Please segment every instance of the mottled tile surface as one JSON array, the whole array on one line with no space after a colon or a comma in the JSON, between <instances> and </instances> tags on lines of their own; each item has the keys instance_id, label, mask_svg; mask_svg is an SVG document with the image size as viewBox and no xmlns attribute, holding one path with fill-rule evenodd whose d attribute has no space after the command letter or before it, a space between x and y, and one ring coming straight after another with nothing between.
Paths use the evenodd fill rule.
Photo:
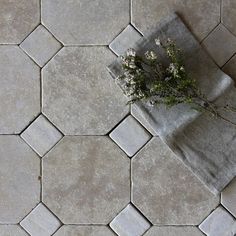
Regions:
<instances>
[{"instance_id":1,"label":"mottled tile surface","mask_svg":"<svg viewBox=\"0 0 236 236\"><path fill-rule=\"evenodd\" d=\"M115 232L114 234L107 226L62 226L55 234L55 236L115 236Z\"/></svg>"},{"instance_id":2,"label":"mottled tile surface","mask_svg":"<svg viewBox=\"0 0 236 236\"><path fill-rule=\"evenodd\" d=\"M132 0L132 21L135 26L143 32L156 26L161 19L173 11L177 13L184 20L191 30L200 41L220 22L220 0L163 0L151 0L147 1L143 0Z\"/></svg>"},{"instance_id":3,"label":"mottled tile surface","mask_svg":"<svg viewBox=\"0 0 236 236\"><path fill-rule=\"evenodd\" d=\"M21 226L15 225L0 225L0 236L28 236L28 235L24 230L19 227Z\"/></svg>"},{"instance_id":4,"label":"mottled tile surface","mask_svg":"<svg viewBox=\"0 0 236 236\"><path fill-rule=\"evenodd\" d=\"M38 0L0 0L0 44L18 44L39 24L40 20L40 1Z\"/></svg>"},{"instance_id":5,"label":"mottled tile surface","mask_svg":"<svg viewBox=\"0 0 236 236\"><path fill-rule=\"evenodd\" d=\"M1 103L0 110L0 134L9 134L20 133L40 111L40 73L39 69L31 59L27 56L24 53L18 46L12 46L0 45L0 62L1 60L0 69L0 99Z\"/></svg>"},{"instance_id":6,"label":"mottled tile surface","mask_svg":"<svg viewBox=\"0 0 236 236\"><path fill-rule=\"evenodd\" d=\"M130 173L129 160L117 146L107 137L64 137L57 146L44 157L43 162L43 202L61 219L63 223L78 224L108 224L122 209L129 201L130 185Z\"/></svg>"},{"instance_id":7,"label":"mottled tile surface","mask_svg":"<svg viewBox=\"0 0 236 236\"><path fill-rule=\"evenodd\" d=\"M106 69L106 65L110 63L115 57L106 47L68 47L61 50L43 69L43 112L64 134L77 135L103 135L109 132L127 113L129 108L126 104L127 100L121 91L111 79L109 74Z\"/></svg>"},{"instance_id":8,"label":"mottled tile surface","mask_svg":"<svg viewBox=\"0 0 236 236\"><path fill-rule=\"evenodd\" d=\"M38 157L19 136L5 135L0 137L0 205L0 223L10 224L16 224L30 212L36 205L40 199L40 181L37 179L40 174L40 161Z\"/></svg>"},{"instance_id":9,"label":"mottled tile surface","mask_svg":"<svg viewBox=\"0 0 236 236\"><path fill-rule=\"evenodd\" d=\"M236 82L236 56L234 56L224 65L225 66L221 69L227 74Z\"/></svg>"},{"instance_id":10,"label":"mottled tile surface","mask_svg":"<svg viewBox=\"0 0 236 236\"><path fill-rule=\"evenodd\" d=\"M210 193L198 179L184 166L162 142L159 138L153 138L132 160L132 179L133 183L132 190L132 201L153 224L172 225L197 225L216 207L219 202L219 198Z\"/></svg>"},{"instance_id":11,"label":"mottled tile surface","mask_svg":"<svg viewBox=\"0 0 236 236\"><path fill-rule=\"evenodd\" d=\"M50 0L42 0L42 21L57 38L67 45L82 44L88 45L89 44L109 44L116 35L128 25L129 21L129 1L125 0L102 0L104 1L96 0L91 1L85 0L72 0L68 2L61 0L52 1Z\"/></svg>"}]
</instances>

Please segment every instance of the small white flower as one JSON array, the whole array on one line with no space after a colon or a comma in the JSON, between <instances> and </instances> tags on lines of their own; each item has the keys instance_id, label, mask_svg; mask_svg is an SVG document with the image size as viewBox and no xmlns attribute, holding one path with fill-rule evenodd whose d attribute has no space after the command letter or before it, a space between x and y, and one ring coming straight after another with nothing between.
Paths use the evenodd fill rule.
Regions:
<instances>
[{"instance_id":1,"label":"small white flower","mask_svg":"<svg viewBox=\"0 0 236 236\"><path fill-rule=\"evenodd\" d=\"M136 55L136 51L132 48L131 48L127 50L126 55L128 56L135 57Z\"/></svg>"},{"instance_id":2,"label":"small white flower","mask_svg":"<svg viewBox=\"0 0 236 236\"><path fill-rule=\"evenodd\" d=\"M152 51L148 51L145 53L146 59L151 60L156 60L157 58L157 56L155 52Z\"/></svg>"},{"instance_id":3,"label":"small white flower","mask_svg":"<svg viewBox=\"0 0 236 236\"><path fill-rule=\"evenodd\" d=\"M161 42L159 38L155 39L155 42L157 46L160 46L161 44Z\"/></svg>"}]
</instances>

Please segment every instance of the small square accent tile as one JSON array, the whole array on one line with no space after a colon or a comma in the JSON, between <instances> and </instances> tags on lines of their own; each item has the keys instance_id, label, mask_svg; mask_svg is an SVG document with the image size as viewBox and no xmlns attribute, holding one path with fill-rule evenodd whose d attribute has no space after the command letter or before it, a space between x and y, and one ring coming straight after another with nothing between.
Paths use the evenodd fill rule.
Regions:
<instances>
[{"instance_id":1,"label":"small square accent tile","mask_svg":"<svg viewBox=\"0 0 236 236\"><path fill-rule=\"evenodd\" d=\"M110 43L109 47L113 52L119 56L124 54L126 50L132 47L135 42L142 38L141 34L133 27L133 26L129 25Z\"/></svg>"},{"instance_id":2,"label":"small square accent tile","mask_svg":"<svg viewBox=\"0 0 236 236\"><path fill-rule=\"evenodd\" d=\"M41 25L39 25L20 45L20 46L29 56L33 58L33 59L38 65L42 67L46 64L48 60L52 58L55 54L62 47L61 45L45 27Z\"/></svg>"},{"instance_id":3,"label":"small square accent tile","mask_svg":"<svg viewBox=\"0 0 236 236\"><path fill-rule=\"evenodd\" d=\"M151 135L141 126L139 122L130 115L124 120L110 133L110 137L127 155L131 157L132 156L143 146L148 142L151 137Z\"/></svg>"},{"instance_id":4,"label":"small square accent tile","mask_svg":"<svg viewBox=\"0 0 236 236\"><path fill-rule=\"evenodd\" d=\"M21 136L25 141L26 143L30 145L32 149L42 157L45 153L49 151L62 137L62 135L46 118L42 115L40 115L21 135Z\"/></svg>"},{"instance_id":5,"label":"small square accent tile","mask_svg":"<svg viewBox=\"0 0 236 236\"><path fill-rule=\"evenodd\" d=\"M126 207L126 208L121 211L113 220L110 224L110 226L114 231L114 232L120 236L140 236L144 234L151 226L149 222L130 204Z\"/></svg>"},{"instance_id":6,"label":"small square accent tile","mask_svg":"<svg viewBox=\"0 0 236 236\"><path fill-rule=\"evenodd\" d=\"M61 225L61 222L44 206L41 202L29 215L20 222L20 225L32 236L49 236L53 234Z\"/></svg>"},{"instance_id":7,"label":"small square accent tile","mask_svg":"<svg viewBox=\"0 0 236 236\"><path fill-rule=\"evenodd\" d=\"M200 230L208 236L234 236L235 232L236 234L235 222L234 218L222 207L220 206L209 215L199 226Z\"/></svg>"},{"instance_id":8,"label":"small square accent tile","mask_svg":"<svg viewBox=\"0 0 236 236\"><path fill-rule=\"evenodd\" d=\"M221 24L216 28L213 31L203 42L203 46L213 59L220 67L224 65L232 56L236 51L236 37L225 27Z\"/></svg>"},{"instance_id":9,"label":"small square accent tile","mask_svg":"<svg viewBox=\"0 0 236 236\"><path fill-rule=\"evenodd\" d=\"M221 202L224 207L235 217L236 217L236 177L224 190L222 193Z\"/></svg>"}]
</instances>

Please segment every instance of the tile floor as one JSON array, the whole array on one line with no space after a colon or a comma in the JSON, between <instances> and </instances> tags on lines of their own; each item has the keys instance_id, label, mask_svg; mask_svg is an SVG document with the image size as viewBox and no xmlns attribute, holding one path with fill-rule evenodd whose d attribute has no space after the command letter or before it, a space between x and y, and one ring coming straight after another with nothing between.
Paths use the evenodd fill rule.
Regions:
<instances>
[{"instance_id":1,"label":"tile floor","mask_svg":"<svg viewBox=\"0 0 236 236\"><path fill-rule=\"evenodd\" d=\"M114 235L123 236L234 236L236 232L236 179L218 196L212 195L194 175L172 154L140 116L136 112L135 106L130 107L126 105L127 100L111 79L106 66L127 49L132 41L141 38L146 30L156 25L161 18L170 12L175 11L179 14L218 66L236 80L236 4L235 0L97 0L0 0L0 175L0 236L110 236Z\"/></svg>"}]
</instances>

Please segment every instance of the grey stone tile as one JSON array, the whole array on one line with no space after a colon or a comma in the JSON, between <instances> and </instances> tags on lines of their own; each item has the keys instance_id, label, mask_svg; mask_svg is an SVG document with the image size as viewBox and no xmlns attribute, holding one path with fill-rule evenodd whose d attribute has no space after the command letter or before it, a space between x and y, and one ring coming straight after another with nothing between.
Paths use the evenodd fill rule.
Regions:
<instances>
[{"instance_id":1,"label":"grey stone tile","mask_svg":"<svg viewBox=\"0 0 236 236\"><path fill-rule=\"evenodd\" d=\"M187 1L183 0L151 0L147 1L139 0L132 0L132 21L135 26L143 33L148 30L156 26L161 19L170 13L175 12L183 19L198 39L198 40L202 40L220 21L220 0L200 0L202 1L190 0Z\"/></svg>"},{"instance_id":2,"label":"grey stone tile","mask_svg":"<svg viewBox=\"0 0 236 236\"><path fill-rule=\"evenodd\" d=\"M55 234L55 236L115 236L115 234L106 226L73 226L63 225Z\"/></svg>"},{"instance_id":3,"label":"grey stone tile","mask_svg":"<svg viewBox=\"0 0 236 236\"><path fill-rule=\"evenodd\" d=\"M158 136L154 130L148 122L144 119L142 115L141 115L139 110L135 104L131 104L131 112L132 116L142 124L153 136Z\"/></svg>"},{"instance_id":4,"label":"grey stone tile","mask_svg":"<svg viewBox=\"0 0 236 236\"><path fill-rule=\"evenodd\" d=\"M38 66L17 46L0 46L0 59L1 63L0 68L0 98L1 102L0 111L0 134L9 134L20 133L40 111L40 71Z\"/></svg>"},{"instance_id":5,"label":"grey stone tile","mask_svg":"<svg viewBox=\"0 0 236 236\"><path fill-rule=\"evenodd\" d=\"M17 225L0 225L0 236L28 236L28 234Z\"/></svg>"},{"instance_id":6,"label":"grey stone tile","mask_svg":"<svg viewBox=\"0 0 236 236\"><path fill-rule=\"evenodd\" d=\"M62 135L46 118L42 115L40 115L21 135L22 138L41 156L45 155L45 153L49 151L62 137Z\"/></svg>"},{"instance_id":7,"label":"grey stone tile","mask_svg":"<svg viewBox=\"0 0 236 236\"><path fill-rule=\"evenodd\" d=\"M5 135L0 137L0 191L1 195L0 206L0 224L15 224L17 223L30 212L31 209L36 206L39 201L40 197L40 181L37 179L40 174L40 161L37 156L20 137L16 136Z\"/></svg>"},{"instance_id":8,"label":"grey stone tile","mask_svg":"<svg viewBox=\"0 0 236 236\"><path fill-rule=\"evenodd\" d=\"M142 36L133 26L129 25L110 43L109 48L115 53L119 56L124 54L127 50L127 49L131 48L134 43L135 42L139 40Z\"/></svg>"},{"instance_id":9,"label":"grey stone tile","mask_svg":"<svg viewBox=\"0 0 236 236\"><path fill-rule=\"evenodd\" d=\"M236 83L236 55L234 56L226 63L222 69L226 74L228 74Z\"/></svg>"},{"instance_id":10,"label":"grey stone tile","mask_svg":"<svg viewBox=\"0 0 236 236\"><path fill-rule=\"evenodd\" d=\"M20 225L32 236L51 236L61 225L61 223L41 202L36 208L31 211L29 215L20 222Z\"/></svg>"},{"instance_id":11,"label":"grey stone tile","mask_svg":"<svg viewBox=\"0 0 236 236\"><path fill-rule=\"evenodd\" d=\"M1 26L0 29L0 44L18 44L39 24L40 20L40 9L39 0L30 0L32 1L24 0L1 0L0 17Z\"/></svg>"},{"instance_id":12,"label":"grey stone tile","mask_svg":"<svg viewBox=\"0 0 236 236\"><path fill-rule=\"evenodd\" d=\"M142 146L146 144L151 137L151 135L141 126L137 120L135 120L131 115L124 119L110 134L110 138L129 156L132 157Z\"/></svg>"},{"instance_id":13,"label":"grey stone tile","mask_svg":"<svg viewBox=\"0 0 236 236\"><path fill-rule=\"evenodd\" d=\"M130 175L129 160L124 154L108 137L100 136L89 136L83 137L79 136L75 137L71 136L62 138L59 144L46 155L43 160L43 202L66 224L108 224L123 207L128 204L130 197Z\"/></svg>"},{"instance_id":14,"label":"grey stone tile","mask_svg":"<svg viewBox=\"0 0 236 236\"><path fill-rule=\"evenodd\" d=\"M168 225L197 225L219 204L219 197L214 196L210 191L206 189L202 183L181 163L159 138L153 138L132 160L132 201L153 224Z\"/></svg>"},{"instance_id":15,"label":"grey stone tile","mask_svg":"<svg viewBox=\"0 0 236 236\"><path fill-rule=\"evenodd\" d=\"M221 207L219 207L211 213L201 224L199 227L207 236L234 236L236 232L235 221L233 217L226 211Z\"/></svg>"},{"instance_id":16,"label":"grey stone tile","mask_svg":"<svg viewBox=\"0 0 236 236\"><path fill-rule=\"evenodd\" d=\"M129 23L129 1L125 0L103 0L102 2L98 0L90 1L85 0L81 1L70 1L69 3L63 0L54 1L48 0L42 0L42 20L44 25L64 44L87 44L101 44L99 45L109 44L114 37Z\"/></svg>"},{"instance_id":17,"label":"grey stone tile","mask_svg":"<svg viewBox=\"0 0 236 236\"><path fill-rule=\"evenodd\" d=\"M146 236L204 236L204 235L197 227L189 226L178 227L174 226L164 226L162 227L154 226L145 234L143 235Z\"/></svg>"},{"instance_id":18,"label":"grey stone tile","mask_svg":"<svg viewBox=\"0 0 236 236\"><path fill-rule=\"evenodd\" d=\"M40 25L20 44L20 46L28 55L32 57L35 62L40 66L43 67L49 59L53 57L57 51L59 51L62 46L52 35L44 26Z\"/></svg>"},{"instance_id":19,"label":"grey stone tile","mask_svg":"<svg viewBox=\"0 0 236 236\"><path fill-rule=\"evenodd\" d=\"M225 26L235 35L236 35L236 30L235 26L236 22L236 13L235 8L236 10L236 4L235 0L223 0L222 3L222 21Z\"/></svg>"},{"instance_id":20,"label":"grey stone tile","mask_svg":"<svg viewBox=\"0 0 236 236\"><path fill-rule=\"evenodd\" d=\"M143 233L149 229L151 225L150 224L130 203L126 208L121 211L113 220L110 224L110 226L114 231L114 232L120 236L139 236L143 235Z\"/></svg>"},{"instance_id":21,"label":"grey stone tile","mask_svg":"<svg viewBox=\"0 0 236 236\"><path fill-rule=\"evenodd\" d=\"M231 34L221 23L203 42L202 44L203 46L210 55L212 58L220 67L224 65L232 56L236 51L236 37Z\"/></svg>"},{"instance_id":22,"label":"grey stone tile","mask_svg":"<svg viewBox=\"0 0 236 236\"><path fill-rule=\"evenodd\" d=\"M222 193L221 200L222 205L232 214L233 214L236 219L236 177L224 190Z\"/></svg>"},{"instance_id":23,"label":"grey stone tile","mask_svg":"<svg viewBox=\"0 0 236 236\"><path fill-rule=\"evenodd\" d=\"M43 83L43 112L64 134L77 135L102 135L107 134L128 112L130 108L126 105L127 101L121 90L111 79L106 67L115 57L110 50L104 47L68 47L62 49L43 69L42 75Z\"/></svg>"}]
</instances>

